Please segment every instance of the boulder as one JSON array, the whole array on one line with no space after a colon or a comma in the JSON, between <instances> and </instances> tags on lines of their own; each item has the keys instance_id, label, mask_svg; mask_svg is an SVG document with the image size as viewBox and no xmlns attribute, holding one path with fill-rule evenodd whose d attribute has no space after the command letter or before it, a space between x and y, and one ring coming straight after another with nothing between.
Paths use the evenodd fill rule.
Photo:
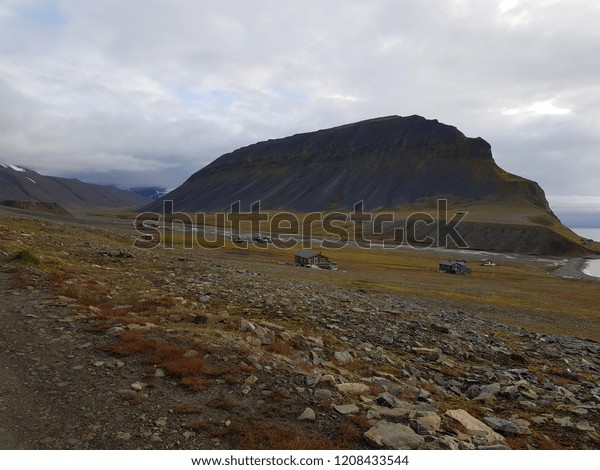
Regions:
<instances>
[{"instance_id":1,"label":"boulder","mask_svg":"<svg viewBox=\"0 0 600 470\"><path fill-rule=\"evenodd\" d=\"M512 421L495 417L487 416L483 418L483 422L489 426L493 429L503 434L515 435L528 434L530 433L528 429L524 426L520 426L516 423Z\"/></svg>"},{"instance_id":2,"label":"boulder","mask_svg":"<svg viewBox=\"0 0 600 470\"><path fill-rule=\"evenodd\" d=\"M425 432L425 433L437 431L440 429L441 422L441 418L437 414L433 412L423 412L423 416L417 418L417 432L421 433Z\"/></svg>"},{"instance_id":3,"label":"boulder","mask_svg":"<svg viewBox=\"0 0 600 470\"><path fill-rule=\"evenodd\" d=\"M364 435L365 439L370 443L378 447L384 447L401 450L402 449L418 449L426 440L417 434L409 427L405 425L397 423L393 423L386 421L381 421L369 429Z\"/></svg>"},{"instance_id":4,"label":"boulder","mask_svg":"<svg viewBox=\"0 0 600 470\"><path fill-rule=\"evenodd\" d=\"M413 347L412 350L414 353L430 361L434 361L438 360L441 354L441 350L436 348L417 347Z\"/></svg>"},{"instance_id":5,"label":"boulder","mask_svg":"<svg viewBox=\"0 0 600 470\"><path fill-rule=\"evenodd\" d=\"M339 392L343 393L359 395L364 394L362 395L367 395L371 393L371 391L368 385L361 383L342 383L335 386Z\"/></svg>"},{"instance_id":6,"label":"boulder","mask_svg":"<svg viewBox=\"0 0 600 470\"><path fill-rule=\"evenodd\" d=\"M301 420L315 420L316 416L315 411L308 407L303 411L303 413L296 419Z\"/></svg>"},{"instance_id":7,"label":"boulder","mask_svg":"<svg viewBox=\"0 0 600 470\"><path fill-rule=\"evenodd\" d=\"M334 354L334 358L340 363L342 364L347 363L352 361L353 359L352 355L347 351L336 351Z\"/></svg>"},{"instance_id":8,"label":"boulder","mask_svg":"<svg viewBox=\"0 0 600 470\"><path fill-rule=\"evenodd\" d=\"M353 404L347 404L345 405L337 405L334 407L337 412L342 415L346 415L355 414L359 412L360 410L357 405Z\"/></svg>"},{"instance_id":9,"label":"boulder","mask_svg":"<svg viewBox=\"0 0 600 470\"><path fill-rule=\"evenodd\" d=\"M470 415L469 413L461 409L447 411L444 415L445 416L456 421L461 424L469 435L478 438L488 445L501 444L505 444L505 440L503 436L499 434L486 424Z\"/></svg>"}]
</instances>

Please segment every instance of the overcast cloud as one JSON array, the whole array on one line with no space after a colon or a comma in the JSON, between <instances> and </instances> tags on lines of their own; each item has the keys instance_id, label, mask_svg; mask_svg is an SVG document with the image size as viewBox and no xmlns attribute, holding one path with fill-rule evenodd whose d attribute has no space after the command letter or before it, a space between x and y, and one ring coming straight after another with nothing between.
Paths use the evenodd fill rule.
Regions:
<instances>
[{"instance_id":1,"label":"overcast cloud","mask_svg":"<svg viewBox=\"0 0 600 470\"><path fill-rule=\"evenodd\" d=\"M491 144L496 162L507 170L539 182L548 195L600 197L600 50L600 4L595 0L509 0L497 1L475 0L275 1L111 0L0 0L0 160L25 166L47 174L77 176L91 182L175 186L222 154L254 142L390 114L406 115L417 114L456 126L468 136L481 136Z\"/></svg>"}]
</instances>

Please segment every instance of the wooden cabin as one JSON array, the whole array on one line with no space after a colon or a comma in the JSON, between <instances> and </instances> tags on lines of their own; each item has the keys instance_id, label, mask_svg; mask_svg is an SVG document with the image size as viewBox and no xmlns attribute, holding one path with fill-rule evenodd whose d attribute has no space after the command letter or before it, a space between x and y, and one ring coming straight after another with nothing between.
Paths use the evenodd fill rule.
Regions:
<instances>
[{"instance_id":1,"label":"wooden cabin","mask_svg":"<svg viewBox=\"0 0 600 470\"><path fill-rule=\"evenodd\" d=\"M305 267L317 267L323 269L337 270L337 264L324 255L308 250L302 250L295 254L295 265Z\"/></svg>"}]
</instances>

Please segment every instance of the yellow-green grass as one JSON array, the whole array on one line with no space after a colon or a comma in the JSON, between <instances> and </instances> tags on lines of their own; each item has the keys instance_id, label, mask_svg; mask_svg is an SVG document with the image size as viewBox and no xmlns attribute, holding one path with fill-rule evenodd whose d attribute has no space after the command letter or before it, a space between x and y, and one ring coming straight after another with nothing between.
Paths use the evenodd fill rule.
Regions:
<instances>
[{"instance_id":1,"label":"yellow-green grass","mask_svg":"<svg viewBox=\"0 0 600 470\"><path fill-rule=\"evenodd\" d=\"M594 326L600 322L600 293L597 282L558 278L550 275L548 266L525 258L521 261L500 261L495 268L478 266L479 255L467 255L473 275L450 275L437 272L439 262L446 260L447 252L442 255L426 250L406 249L384 250L380 248L366 249L354 247L339 249L321 249L313 246L314 251L320 251L339 264L341 272L313 272L309 275L321 282L328 282L345 287L394 292L405 295L422 297L437 302L441 308L452 308L498 320L513 325L551 333L568 333L599 340L600 334ZM286 249L258 247L250 243L246 250L228 240L224 240L225 247L212 255L237 254L249 263L293 262L293 255L301 246ZM289 272L290 278L303 279L307 274L299 267L297 272ZM176 233L173 238L176 245L182 242L183 233ZM464 254L458 252L455 258L465 258ZM192 244L192 235L188 234L188 244Z\"/></svg>"},{"instance_id":2,"label":"yellow-green grass","mask_svg":"<svg viewBox=\"0 0 600 470\"><path fill-rule=\"evenodd\" d=\"M517 207L489 204L474 204L470 202L460 203L452 200L448 206L447 214L439 214L449 220L457 213L462 211L465 215L462 222L469 223L519 225L541 225L578 244L581 242L581 237L560 223L560 221L541 208L531 205L526 205ZM323 217L332 214L326 211L321 213L288 213L293 221L289 227L285 216L275 223L284 211L263 211L259 214L243 213L243 221L238 225L241 230L259 232L265 234L290 234L306 237L310 236L337 240L337 235L323 225ZM163 218L163 222L186 220L201 226L217 227L221 229L232 227L227 219L231 215L210 213L181 213ZM392 216L396 222L402 222L412 215L418 213L425 213L438 220L437 207L430 202L421 204L417 204L387 211L375 211L370 214L374 219L383 215ZM340 217L347 220L334 220L330 225L337 229L341 228L350 239L356 234L357 225L351 221L351 212L335 212ZM358 232L372 233L367 221L362 229L358 228ZM590 247L592 251L600 252L600 244L596 243ZM384 238L384 234L369 234L371 239ZM118 218L125 218L127 213L118 213Z\"/></svg>"},{"instance_id":3,"label":"yellow-green grass","mask_svg":"<svg viewBox=\"0 0 600 470\"><path fill-rule=\"evenodd\" d=\"M244 249L226 239L223 248L208 249L195 246L193 250L180 250L183 232L173 233L175 250L166 250L159 246L151 252L161 257L161 262L130 260L125 266L103 263L100 270L95 264L103 262L95 253L81 246L87 241L109 246L113 249L130 249L137 232L129 225L122 225L122 232L110 233L104 230L73 225L55 225L49 221L42 226L39 222L14 219L6 223L11 229L34 235L32 237L10 236L0 231L0 248L13 254L26 249L39 259L41 267L50 271L69 270L96 278L100 282L121 287L114 301L125 305L141 293L160 295L160 288L144 278L144 272L160 269L170 260L182 257L229 259L245 264L249 269L268 270L273 266L283 263L276 275L292 280L315 282L355 289L398 294L400 298L421 299L432 308L456 310L541 332L570 334L600 340L600 291L598 282L558 278L550 275L549 265L532 261L526 257L513 261L498 260L496 269L478 266L478 256L457 254L456 257L469 259L473 275L450 275L437 272L438 263L453 256L425 250L399 249L393 250L373 249L369 250L352 247L337 250L312 248L323 253L339 264L340 271L335 272L293 267L293 255L299 247L284 249L257 247L249 243L249 249Z\"/></svg>"},{"instance_id":4,"label":"yellow-green grass","mask_svg":"<svg viewBox=\"0 0 600 470\"><path fill-rule=\"evenodd\" d=\"M550 275L550 266L525 257L520 261L499 261L495 268L479 266L479 256L457 253L456 258L468 258L473 273L469 275L451 275L437 272L439 262L446 260L447 252L442 255L430 251L401 248L396 250L366 249L351 247L340 249L320 249L316 246L315 251L321 251L339 264L340 272L311 272L309 276L320 282L326 282L350 288L358 288L424 298L434 302L441 308L451 308L497 320L508 324L548 333L565 333L600 340L600 332L596 329L600 322L600 292L597 282L559 278ZM240 258L251 264L283 262L293 263L293 254L299 248L284 249L257 247L251 244L246 251L227 241L226 247L214 255L240 253ZM289 278L306 279L307 275L302 267L289 272Z\"/></svg>"}]
</instances>

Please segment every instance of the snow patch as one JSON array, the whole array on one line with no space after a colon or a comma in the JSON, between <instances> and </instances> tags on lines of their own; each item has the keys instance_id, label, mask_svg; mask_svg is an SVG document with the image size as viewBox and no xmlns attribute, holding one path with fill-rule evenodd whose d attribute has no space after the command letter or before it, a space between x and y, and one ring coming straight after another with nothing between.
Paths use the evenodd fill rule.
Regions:
<instances>
[{"instance_id":1,"label":"snow patch","mask_svg":"<svg viewBox=\"0 0 600 470\"><path fill-rule=\"evenodd\" d=\"M17 166L13 165L8 165L8 167L9 167L15 171L20 172L26 172L26 170Z\"/></svg>"},{"instance_id":2,"label":"snow patch","mask_svg":"<svg viewBox=\"0 0 600 470\"><path fill-rule=\"evenodd\" d=\"M37 184L34 180L28 177L27 178L28 180L35 184Z\"/></svg>"}]
</instances>

